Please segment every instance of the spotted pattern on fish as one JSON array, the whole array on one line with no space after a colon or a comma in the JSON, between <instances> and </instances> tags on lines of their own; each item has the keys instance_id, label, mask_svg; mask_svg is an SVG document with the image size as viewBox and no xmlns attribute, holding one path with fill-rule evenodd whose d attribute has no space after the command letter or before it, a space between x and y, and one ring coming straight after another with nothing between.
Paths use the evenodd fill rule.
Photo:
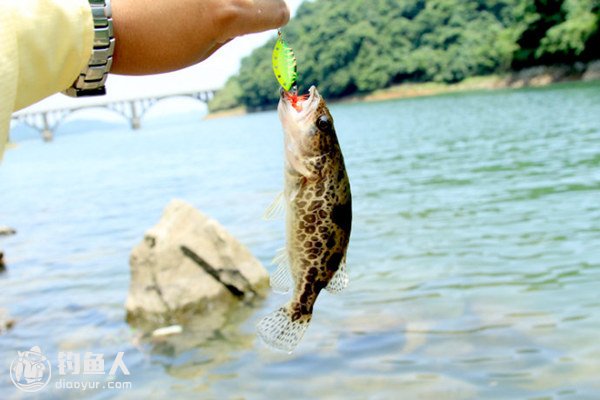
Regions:
<instances>
[{"instance_id":1,"label":"spotted pattern on fish","mask_svg":"<svg viewBox=\"0 0 600 400\"><path fill-rule=\"evenodd\" d=\"M309 170L313 173L311 178L296 177L299 186L297 195L289 205L288 218L291 235L288 239L291 243L290 253L295 285L294 297L290 305L292 320L310 321L314 304L321 290L325 288L336 272L345 256L350 236L352 216L351 205L351 189L344 162L337 138L332 118L322 98L317 111L317 130L315 134L318 144L311 155L315 157L309 165ZM294 172L291 173L293 180Z\"/></svg>"}]
</instances>

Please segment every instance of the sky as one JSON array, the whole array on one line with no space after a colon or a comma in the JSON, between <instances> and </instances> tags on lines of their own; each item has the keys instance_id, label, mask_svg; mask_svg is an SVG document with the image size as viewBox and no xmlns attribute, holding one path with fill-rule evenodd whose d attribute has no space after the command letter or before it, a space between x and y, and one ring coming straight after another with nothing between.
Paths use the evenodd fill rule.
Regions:
<instances>
[{"instance_id":1,"label":"sky","mask_svg":"<svg viewBox=\"0 0 600 400\"><path fill-rule=\"evenodd\" d=\"M227 79L239 70L240 62L243 57L250 54L252 50L263 44L270 38L276 35L275 30L261 33L246 35L235 39L221 48L208 59L197 65L175 72L149 76L131 76L109 75L106 86L108 95L80 99L76 99L60 94L56 94L22 110L17 113L23 113L64 108L78 107L124 99L161 95L207 89L217 89L223 86ZM299 5L304 0L286 0L293 16Z\"/></svg>"}]
</instances>

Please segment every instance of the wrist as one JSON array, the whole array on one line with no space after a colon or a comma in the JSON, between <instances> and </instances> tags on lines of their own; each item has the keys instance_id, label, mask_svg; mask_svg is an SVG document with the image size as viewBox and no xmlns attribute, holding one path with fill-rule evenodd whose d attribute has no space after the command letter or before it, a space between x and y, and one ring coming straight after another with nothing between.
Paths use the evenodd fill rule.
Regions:
<instances>
[{"instance_id":1,"label":"wrist","mask_svg":"<svg viewBox=\"0 0 600 400\"><path fill-rule=\"evenodd\" d=\"M69 88L63 92L68 95L74 97L97 95L102 95L106 93L105 86L106 79L112 65L112 58L115 46L115 42L113 30L111 6L110 0L88 0L90 4L94 26L94 33L93 50L87 65L82 70L77 78Z\"/></svg>"}]
</instances>

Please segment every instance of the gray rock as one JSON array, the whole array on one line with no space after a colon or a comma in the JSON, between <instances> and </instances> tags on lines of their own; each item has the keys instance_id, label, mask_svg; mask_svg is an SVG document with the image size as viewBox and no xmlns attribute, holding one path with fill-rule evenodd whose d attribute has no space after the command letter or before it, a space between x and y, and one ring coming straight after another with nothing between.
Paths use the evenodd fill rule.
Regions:
<instances>
[{"instance_id":1,"label":"gray rock","mask_svg":"<svg viewBox=\"0 0 600 400\"><path fill-rule=\"evenodd\" d=\"M599 80L600 80L600 60L598 60L589 63L585 72L582 77L582 80L586 81Z\"/></svg>"},{"instance_id":2,"label":"gray rock","mask_svg":"<svg viewBox=\"0 0 600 400\"><path fill-rule=\"evenodd\" d=\"M0 236L7 236L16 234L16 230L10 227L6 226L0 226Z\"/></svg>"},{"instance_id":3,"label":"gray rock","mask_svg":"<svg viewBox=\"0 0 600 400\"><path fill-rule=\"evenodd\" d=\"M203 214L190 205L180 200L172 200L166 208L158 224L147 231L142 242L133 249L130 260L131 280L126 306L128 321L134 323L160 324L184 323L194 315L224 312L231 306L263 297L268 289L268 273L257 259L216 221Z\"/></svg>"}]
</instances>

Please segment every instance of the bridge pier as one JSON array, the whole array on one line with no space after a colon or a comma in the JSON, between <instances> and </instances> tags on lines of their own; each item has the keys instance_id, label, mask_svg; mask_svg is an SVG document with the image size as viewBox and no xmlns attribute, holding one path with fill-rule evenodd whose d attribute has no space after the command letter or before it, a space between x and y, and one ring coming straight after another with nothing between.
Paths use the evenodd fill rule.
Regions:
<instances>
[{"instance_id":1,"label":"bridge pier","mask_svg":"<svg viewBox=\"0 0 600 400\"><path fill-rule=\"evenodd\" d=\"M43 126L44 125L42 132L42 139L46 142L52 141L53 137L53 134L48 121L48 114L49 113L46 112L42 113Z\"/></svg>"},{"instance_id":2,"label":"bridge pier","mask_svg":"<svg viewBox=\"0 0 600 400\"><path fill-rule=\"evenodd\" d=\"M131 116L131 127L134 131L141 128L141 122L140 118L137 113L137 109L135 100L130 102Z\"/></svg>"},{"instance_id":3,"label":"bridge pier","mask_svg":"<svg viewBox=\"0 0 600 400\"><path fill-rule=\"evenodd\" d=\"M42 138L45 142L49 142L53 140L53 135L52 131L48 129L44 129L42 132Z\"/></svg>"}]
</instances>

